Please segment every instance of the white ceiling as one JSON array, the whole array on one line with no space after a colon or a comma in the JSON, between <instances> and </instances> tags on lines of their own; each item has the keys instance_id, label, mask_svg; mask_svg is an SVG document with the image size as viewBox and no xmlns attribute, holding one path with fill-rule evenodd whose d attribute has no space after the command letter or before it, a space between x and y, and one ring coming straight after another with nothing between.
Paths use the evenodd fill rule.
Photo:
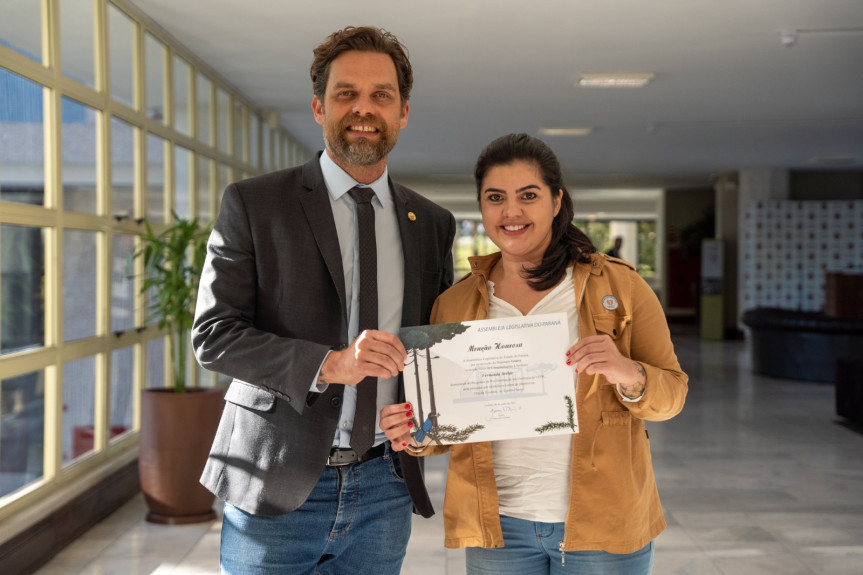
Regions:
<instances>
[{"instance_id":1,"label":"white ceiling","mask_svg":"<svg viewBox=\"0 0 863 575\"><path fill-rule=\"evenodd\" d=\"M395 33L409 49L415 77L409 122L389 160L392 175L408 179L429 178L442 183L469 180L476 157L485 144L504 133L522 131L537 135L540 127L594 126L592 135L580 138L543 137L559 155L570 187L672 187L709 185L712 175L754 167L818 169L812 158L853 158L838 165L844 169L863 169L863 0L366 0L362 2L267 0L131 0L138 8L263 110L277 112L284 127L311 151L322 148L321 128L312 120L309 69L312 49L332 31L348 25L375 25ZM646 88L607 90L575 87L580 73L651 72L657 76ZM795 45L785 47L779 39L783 30L798 30Z\"/></svg>"}]
</instances>

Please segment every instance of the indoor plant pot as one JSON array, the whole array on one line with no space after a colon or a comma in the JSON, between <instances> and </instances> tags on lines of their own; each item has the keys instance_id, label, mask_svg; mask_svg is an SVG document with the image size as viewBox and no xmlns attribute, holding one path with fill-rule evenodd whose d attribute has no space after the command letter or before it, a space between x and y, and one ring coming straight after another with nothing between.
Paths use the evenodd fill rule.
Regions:
<instances>
[{"instance_id":1,"label":"indoor plant pot","mask_svg":"<svg viewBox=\"0 0 863 575\"><path fill-rule=\"evenodd\" d=\"M197 219L185 220L173 213L173 221L156 231L145 221L145 231L139 234L140 244L132 257L143 260L143 278L140 291L150 297L149 320L156 321L169 337L172 387L143 389L141 400L141 418L139 436L139 478L149 511L146 520L158 523L189 523L212 520L215 516L212 507L215 497L199 482L218 424L222 409L223 389L187 387L186 382L189 336L198 284L204 261L209 230L200 226Z\"/></svg>"},{"instance_id":2,"label":"indoor plant pot","mask_svg":"<svg viewBox=\"0 0 863 575\"><path fill-rule=\"evenodd\" d=\"M207 521L216 518L213 509L214 495L199 482L220 418L223 402L223 390L212 388L190 388L184 393L176 393L168 388L144 390L142 395L139 464L139 478L148 508L147 522L179 524Z\"/></svg>"}]
</instances>

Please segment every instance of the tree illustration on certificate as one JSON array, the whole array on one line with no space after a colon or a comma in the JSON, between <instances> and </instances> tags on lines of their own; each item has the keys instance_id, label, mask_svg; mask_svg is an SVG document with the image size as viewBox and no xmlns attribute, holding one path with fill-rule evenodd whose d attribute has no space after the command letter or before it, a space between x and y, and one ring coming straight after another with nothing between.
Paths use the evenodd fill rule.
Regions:
<instances>
[{"instance_id":1,"label":"tree illustration on certificate","mask_svg":"<svg viewBox=\"0 0 863 575\"><path fill-rule=\"evenodd\" d=\"M416 400L414 404L415 439L421 444L462 442L468 439L472 433L485 427L479 423L470 425L460 429L456 426L440 423L441 414L437 410L435 399L433 359L433 346L465 332L470 327L462 323L447 323L427 326L403 328L400 332L400 337L408 353L405 372L409 366L413 366L414 383L416 390ZM423 389L420 369L422 365L428 390ZM425 412L423 400L424 396L428 398L428 413ZM404 385L408 385L406 374Z\"/></svg>"}]
</instances>

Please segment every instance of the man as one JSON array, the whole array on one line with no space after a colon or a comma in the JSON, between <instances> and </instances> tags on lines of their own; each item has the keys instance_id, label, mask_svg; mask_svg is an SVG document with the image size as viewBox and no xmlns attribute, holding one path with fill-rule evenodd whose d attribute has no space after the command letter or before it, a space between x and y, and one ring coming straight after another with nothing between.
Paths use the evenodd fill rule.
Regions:
<instances>
[{"instance_id":1,"label":"man","mask_svg":"<svg viewBox=\"0 0 863 575\"><path fill-rule=\"evenodd\" d=\"M623 240L622 236L618 236L614 238L613 247L609 249L606 253L608 255L620 259L621 257L620 250L622 246L622 242Z\"/></svg>"},{"instance_id":2,"label":"man","mask_svg":"<svg viewBox=\"0 0 863 575\"><path fill-rule=\"evenodd\" d=\"M404 400L401 374L406 351L394 333L402 326L426 323L435 298L453 282L451 248L456 226L451 213L388 179L386 159L408 119L412 71L406 52L396 37L378 28L349 28L336 32L315 49L311 70L314 118L323 128L325 150L307 164L234 183L227 187L209 244L192 335L197 358L203 367L232 377L221 422L201 482L226 502L221 539L221 569L227 573L399 573L409 537L412 507L425 517L433 513L422 479L420 462L391 451L374 417L383 405ZM362 213L363 193L372 197L377 274L366 274ZM377 279L377 327L369 329L359 324L372 288L359 289L368 280ZM371 407L361 399L374 389ZM371 448L360 446L364 435Z\"/></svg>"}]
</instances>

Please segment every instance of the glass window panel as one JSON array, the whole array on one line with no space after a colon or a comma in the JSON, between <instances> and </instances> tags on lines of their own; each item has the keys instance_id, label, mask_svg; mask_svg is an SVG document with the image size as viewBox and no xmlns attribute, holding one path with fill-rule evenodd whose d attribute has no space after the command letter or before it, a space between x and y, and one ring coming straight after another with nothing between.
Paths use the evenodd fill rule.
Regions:
<instances>
[{"instance_id":1,"label":"glass window panel","mask_svg":"<svg viewBox=\"0 0 863 575\"><path fill-rule=\"evenodd\" d=\"M261 121L259 115L255 113L250 113L249 116L250 142L250 156L249 161L255 168L260 167L260 127Z\"/></svg>"},{"instance_id":2,"label":"glass window panel","mask_svg":"<svg viewBox=\"0 0 863 575\"><path fill-rule=\"evenodd\" d=\"M45 178L44 155L43 96L42 86L0 67L0 200L38 205L44 204L44 184Z\"/></svg>"},{"instance_id":3,"label":"glass window panel","mask_svg":"<svg viewBox=\"0 0 863 575\"><path fill-rule=\"evenodd\" d=\"M243 119L244 113L244 106L239 102L234 102L233 129L234 138L233 147L233 157L243 160L247 158L244 143L244 133L245 127Z\"/></svg>"},{"instance_id":4,"label":"glass window panel","mask_svg":"<svg viewBox=\"0 0 863 575\"><path fill-rule=\"evenodd\" d=\"M164 376L165 364L165 342L164 337L148 341L147 347L147 361L146 384L146 388L158 388L165 387L165 380Z\"/></svg>"},{"instance_id":5,"label":"glass window panel","mask_svg":"<svg viewBox=\"0 0 863 575\"><path fill-rule=\"evenodd\" d=\"M131 430L133 425L134 396L134 351L132 347L127 347L111 352L110 383L109 440Z\"/></svg>"},{"instance_id":6,"label":"glass window panel","mask_svg":"<svg viewBox=\"0 0 863 575\"><path fill-rule=\"evenodd\" d=\"M600 252L604 252L611 247L609 225L609 221L605 220L597 220L583 221L575 220L573 223L587 235L591 241L597 248Z\"/></svg>"},{"instance_id":7,"label":"glass window panel","mask_svg":"<svg viewBox=\"0 0 863 575\"><path fill-rule=\"evenodd\" d=\"M215 374L212 372L198 366L197 379L196 386L201 387L210 388L216 386L222 386L227 387L231 382L231 378L220 374Z\"/></svg>"},{"instance_id":8,"label":"glass window panel","mask_svg":"<svg viewBox=\"0 0 863 575\"><path fill-rule=\"evenodd\" d=\"M262 166L265 171L271 171L272 167L271 148L271 131L268 124L264 123L262 129L262 151L263 159Z\"/></svg>"},{"instance_id":9,"label":"glass window panel","mask_svg":"<svg viewBox=\"0 0 863 575\"><path fill-rule=\"evenodd\" d=\"M638 227L638 272L642 277L653 278L656 274L656 222L652 220L648 221L640 221L637 223Z\"/></svg>"},{"instance_id":10,"label":"glass window panel","mask_svg":"<svg viewBox=\"0 0 863 575\"><path fill-rule=\"evenodd\" d=\"M220 152L229 153L229 137L230 135L228 129L230 108L229 107L229 96L223 89L217 88L216 94L217 116L216 120L217 136L217 148Z\"/></svg>"},{"instance_id":11,"label":"glass window panel","mask_svg":"<svg viewBox=\"0 0 863 575\"><path fill-rule=\"evenodd\" d=\"M281 135L278 131L274 131L274 135L273 142L274 148L273 153L274 161L272 169L278 169L283 167L282 162L282 139Z\"/></svg>"},{"instance_id":12,"label":"glass window panel","mask_svg":"<svg viewBox=\"0 0 863 575\"><path fill-rule=\"evenodd\" d=\"M212 216L211 204L212 182L211 172L213 164L212 160L202 156L197 156L197 179L198 183L197 190L197 209L196 216L205 222L210 220Z\"/></svg>"},{"instance_id":13,"label":"glass window panel","mask_svg":"<svg viewBox=\"0 0 863 575\"><path fill-rule=\"evenodd\" d=\"M41 370L0 380L0 498L20 488L41 478L43 473L44 431L44 374Z\"/></svg>"},{"instance_id":14,"label":"glass window panel","mask_svg":"<svg viewBox=\"0 0 863 575\"><path fill-rule=\"evenodd\" d=\"M175 54L173 61L174 121L174 126L177 131L187 136L191 135L190 107L189 96L190 74L190 68L187 62Z\"/></svg>"},{"instance_id":15,"label":"glass window panel","mask_svg":"<svg viewBox=\"0 0 863 575\"><path fill-rule=\"evenodd\" d=\"M197 76L196 93L197 109L197 136L198 140L212 146L212 139L210 126L212 107L212 82L204 75L199 73Z\"/></svg>"},{"instance_id":16,"label":"glass window panel","mask_svg":"<svg viewBox=\"0 0 863 575\"><path fill-rule=\"evenodd\" d=\"M185 380L189 386L199 386L200 385L201 372L204 370L197 369L198 365L196 361L186 361L186 378ZM191 339L189 334L187 334L188 339L186 344L190 354L189 357L195 357L191 355ZM211 387L211 385L204 385L207 387Z\"/></svg>"},{"instance_id":17,"label":"glass window panel","mask_svg":"<svg viewBox=\"0 0 863 575\"><path fill-rule=\"evenodd\" d=\"M96 300L95 296L97 288L97 232L78 230L64 230L63 235L63 328L64 342L96 336Z\"/></svg>"},{"instance_id":18,"label":"glass window panel","mask_svg":"<svg viewBox=\"0 0 863 575\"><path fill-rule=\"evenodd\" d=\"M204 369L200 368L198 370L197 379L194 384L199 387L212 387L212 373Z\"/></svg>"},{"instance_id":19,"label":"glass window panel","mask_svg":"<svg viewBox=\"0 0 863 575\"><path fill-rule=\"evenodd\" d=\"M225 189L231 182L231 172L229 167L223 164L217 164L217 179L216 183L217 201L217 205L221 205L221 199Z\"/></svg>"},{"instance_id":20,"label":"glass window panel","mask_svg":"<svg viewBox=\"0 0 863 575\"><path fill-rule=\"evenodd\" d=\"M42 228L4 224L0 224L0 355L43 346L44 342L44 315L45 311L44 288L45 277L44 232Z\"/></svg>"},{"instance_id":21,"label":"glass window panel","mask_svg":"<svg viewBox=\"0 0 863 575\"><path fill-rule=\"evenodd\" d=\"M95 87L94 27L95 16L94 11L95 3L91 0L64 0L59 3L60 35L60 47L62 67L62 72L71 78L90 87Z\"/></svg>"},{"instance_id":22,"label":"glass window panel","mask_svg":"<svg viewBox=\"0 0 863 575\"><path fill-rule=\"evenodd\" d=\"M136 157L134 152L135 148L135 127L117 118L111 118L111 213L117 217L132 217L134 213L134 181Z\"/></svg>"},{"instance_id":23,"label":"glass window panel","mask_svg":"<svg viewBox=\"0 0 863 575\"><path fill-rule=\"evenodd\" d=\"M147 175L146 218L154 222L165 222L165 209L164 205L165 199L165 140L153 134L147 134L147 166L146 171Z\"/></svg>"},{"instance_id":24,"label":"glass window panel","mask_svg":"<svg viewBox=\"0 0 863 575\"><path fill-rule=\"evenodd\" d=\"M174 146L174 209L181 218L190 219L190 169L191 155L188 150L179 146Z\"/></svg>"},{"instance_id":25,"label":"glass window panel","mask_svg":"<svg viewBox=\"0 0 863 575\"><path fill-rule=\"evenodd\" d=\"M0 45L8 47L38 62L42 62L41 19L41 2L35 2L31 0L3 0L2 5L3 16L0 20Z\"/></svg>"},{"instance_id":26,"label":"glass window panel","mask_svg":"<svg viewBox=\"0 0 863 575\"><path fill-rule=\"evenodd\" d=\"M488 237L480 219L463 219L458 222L458 226L453 246L453 254L456 276L460 277L470 272L468 257L478 255L485 255L499 250Z\"/></svg>"},{"instance_id":27,"label":"glass window panel","mask_svg":"<svg viewBox=\"0 0 863 575\"><path fill-rule=\"evenodd\" d=\"M92 356L64 364L63 369L63 405L61 417L62 421L62 462L66 464L94 450L95 394L95 356Z\"/></svg>"},{"instance_id":28,"label":"glass window panel","mask_svg":"<svg viewBox=\"0 0 863 575\"><path fill-rule=\"evenodd\" d=\"M85 213L96 213L97 205L97 188L96 139L97 135L96 110L71 99L63 98L62 103L62 166L63 188L63 205L66 210Z\"/></svg>"},{"instance_id":29,"label":"glass window panel","mask_svg":"<svg viewBox=\"0 0 863 575\"><path fill-rule=\"evenodd\" d=\"M135 296L131 260L131 255L135 247L134 236L127 234L117 234L113 235L112 258L111 326L111 332L118 333L135 328L134 306Z\"/></svg>"},{"instance_id":30,"label":"glass window panel","mask_svg":"<svg viewBox=\"0 0 863 575\"><path fill-rule=\"evenodd\" d=\"M134 103L133 78L133 43L135 24L128 16L112 4L108 2L108 38L109 50L108 54L110 77L110 94L112 98L131 107Z\"/></svg>"},{"instance_id":31,"label":"glass window panel","mask_svg":"<svg viewBox=\"0 0 863 575\"><path fill-rule=\"evenodd\" d=\"M164 86L166 47L150 34L145 34L145 104L147 117L166 123L164 110L165 106L164 96Z\"/></svg>"}]
</instances>

